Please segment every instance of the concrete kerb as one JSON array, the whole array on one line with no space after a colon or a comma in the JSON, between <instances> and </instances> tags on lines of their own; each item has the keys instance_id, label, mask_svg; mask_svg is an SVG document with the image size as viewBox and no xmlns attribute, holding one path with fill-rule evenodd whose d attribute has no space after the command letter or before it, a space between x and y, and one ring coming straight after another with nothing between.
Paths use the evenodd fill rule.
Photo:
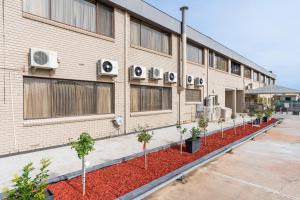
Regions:
<instances>
[{"instance_id":1,"label":"concrete kerb","mask_svg":"<svg viewBox=\"0 0 300 200\"><path fill-rule=\"evenodd\" d=\"M256 132L237 141L221 148L212 152L205 156L176 170L166 175L155 180L150 183L140 187L118 198L120 200L142 199L146 197L165 186L186 174L187 174L192 171L219 157L243 144L256 137L264 133L279 123L281 121L278 121Z\"/></svg>"}]
</instances>

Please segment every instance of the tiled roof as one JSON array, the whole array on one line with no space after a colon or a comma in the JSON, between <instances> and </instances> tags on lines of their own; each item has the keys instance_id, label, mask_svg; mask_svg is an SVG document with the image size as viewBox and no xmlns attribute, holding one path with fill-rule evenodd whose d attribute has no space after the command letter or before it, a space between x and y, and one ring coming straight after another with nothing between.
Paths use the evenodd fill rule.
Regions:
<instances>
[{"instance_id":1,"label":"tiled roof","mask_svg":"<svg viewBox=\"0 0 300 200\"><path fill-rule=\"evenodd\" d=\"M246 94L300 94L300 90L293 89L281 86L275 85L269 85L267 86L258 88L246 91Z\"/></svg>"}]
</instances>

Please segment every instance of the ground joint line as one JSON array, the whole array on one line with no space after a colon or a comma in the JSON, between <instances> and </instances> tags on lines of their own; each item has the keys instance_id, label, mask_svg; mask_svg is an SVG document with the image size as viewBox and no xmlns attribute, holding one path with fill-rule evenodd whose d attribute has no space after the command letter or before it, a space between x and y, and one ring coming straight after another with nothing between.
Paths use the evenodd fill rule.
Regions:
<instances>
[{"instance_id":1,"label":"ground joint line","mask_svg":"<svg viewBox=\"0 0 300 200\"><path fill-rule=\"evenodd\" d=\"M215 171L212 172L212 173L221 177L234 181L247 185L258 188L271 193L276 194L283 197L293 200L300 200L300 197L297 197L289 195L273 189L260 185L253 183L240 179L229 176Z\"/></svg>"}]
</instances>

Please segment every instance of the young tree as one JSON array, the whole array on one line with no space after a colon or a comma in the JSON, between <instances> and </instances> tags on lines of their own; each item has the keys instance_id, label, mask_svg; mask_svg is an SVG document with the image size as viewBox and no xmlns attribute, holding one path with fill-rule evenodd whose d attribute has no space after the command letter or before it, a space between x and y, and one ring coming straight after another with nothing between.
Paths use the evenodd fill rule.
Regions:
<instances>
[{"instance_id":1,"label":"young tree","mask_svg":"<svg viewBox=\"0 0 300 200\"><path fill-rule=\"evenodd\" d=\"M242 117L243 123L243 128L245 131L245 119L246 115L247 114L243 113L239 115Z\"/></svg>"},{"instance_id":2,"label":"young tree","mask_svg":"<svg viewBox=\"0 0 300 200\"><path fill-rule=\"evenodd\" d=\"M236 129L236 115L233 113L232 112L231 119L233 120L234 130L235 136L237 134Z\"/></svg>"},{"instance_id":3,"label":"young tree","mask_svg":"<svg viewBox=\"0 0 300 200\"><path fill-rule=\"evenodd\" d=\"M138 130L139 132L138 136L137 134L138 142L143 143L144 159L144 163L146 171L148 166L147 161L147 153L146 148L147 150L147 144L149 143L153 136L153 131L150 135L149 131L148 131L144 128L139 126Z\"/></svg>"},{"instance_id":4,"label":"young tree","mask_svg":"<svg viewBox=\"0 0 300 200\"><path fill-rule=\"evenodd\" d=\"M183 135L187 132L187 128L181 128L183 127L179 124L177 124L176 127L177 129L180 133L180 154L182 157L182 139Z\"/></svg>"},{"instance_id":5,"label":"young tree","mask_svg":"<svg viewBox=\"0 0 300 200\"><path fill-rule=\"evenodd\" d=\"M48 174L49 170L47 169L50 164L50 160L48 159L42 159L41 162L40 172L36 175L34 179L30 176L30 174L35 168L33 167L33 163L31 162L24 167L22 171L22 175L20 176L16 175L14 179L12 181L13 185L13 189L9 189L5 188L4 191L4 200L25 200L29 199L42 200L46 199L45 191L47 187L49 174L48 176Z\"/></svg>"},{"instance_id":6,"label":"young tree","mask_svg":"<svg viewBox=\"0 0 300 200\"><path fill-rule=\"evenodd\" d=\"M75 151L77 152L78 158L82 160L82 192L84 196L85 194L85 182L86 164L85 157L92 151L94 150L94 146L95 142L94 139L87 133L85 132L80 135L81 136L77 139L78 140L71 143L71 148L76 150Z\"/></svg>"},{"instance_id":7,"label":"young tree","mask_svg":"<svg viewBox=\"0 0 300 200\"><path fill-rule=\"evenodd\" d=\"M251 123L253 127L253 118L255 115L255 114L251 109L248 114L251 120Z\"/></svg>"},{"instance_id":8,"label":"young tree","mask_svg":"<svg viewBox=\"0 0 300 200\"><path fill-rule=\"evenodd\" d=\"M201 130L204 134L204 145L208 144L207 143L207 137L206 139L207 134L208 120L204 117L203 116L199 118L198 125L200 129L201 127Z\"/></svg>"},{"instance_id":9,"label":"young tree","mask_svg":"<svg viewBox=\"0 0 300 200\"><path fill-rule=\"evenodd\" d=\"M224 139L224 135L223 126L223 122L225 122L225 119L223 118L219 118L218 123L218 125L219 123L221 127L221 131L222 139Z\"/></svg>"}]
</instances>

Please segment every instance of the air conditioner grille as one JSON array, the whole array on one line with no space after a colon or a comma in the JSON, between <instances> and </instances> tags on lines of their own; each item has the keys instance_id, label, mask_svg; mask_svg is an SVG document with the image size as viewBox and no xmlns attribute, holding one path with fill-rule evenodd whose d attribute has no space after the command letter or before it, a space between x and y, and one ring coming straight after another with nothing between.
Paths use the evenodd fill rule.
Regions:
<instances>
[{"instance_id":1,"label":"air conditioner grille","mask_svg":"<svg viewBox=\"0 0 300 200\"><path fill-rule=\"evenodd\" d=\"M48 63L48 56L45 52L39 51L38 51L34 53L34 60L37 64L42 65L44 65Z\"/></svg>"},{"instance_id":2,"label":"air conditioner grille","mask_svg":"<svg viewBox=\"0 0 300 200\"><path fill-rule=\"evenodd\" d=\"M103 64L103 69L104 71L109 73L110 72L112 71L113 67L111 62L107 61L106 60Z\"/></svg>"}]
</instances>

